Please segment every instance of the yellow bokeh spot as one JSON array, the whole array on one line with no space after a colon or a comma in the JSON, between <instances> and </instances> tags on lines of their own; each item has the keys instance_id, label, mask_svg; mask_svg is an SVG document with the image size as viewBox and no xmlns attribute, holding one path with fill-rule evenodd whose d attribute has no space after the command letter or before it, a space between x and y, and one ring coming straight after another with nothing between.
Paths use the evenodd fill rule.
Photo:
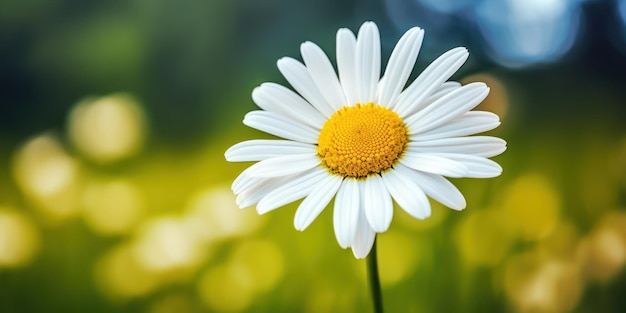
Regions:
<instances>
[{"instance_id":1,"label":"yellow bokeh spot","mask_svg":"<svg viewBox=\"0 0 626 313\"><path fill-rule=\"evenodd\" d=\"M8 268L21 266L27 264L33 259L39 248L39 235L37 229L27 217L20 213L12 209L5 207L0 207L0 268Z\"/></svg>"},{"instance_id":2,"label":"yellow bokeh spot","mask_svg":"<svg viewBox=\"0 0 626 313\"><path fill-rule=\"evenodd\" d=\"M405 149L408 141L407 128L402 119L394 112L385 107L371 103L344 107L335 112L325 123L318 138L318 153L323 163L332 173L347 177L365 177L372 174L378 174L392 167L397 161Z\"/></svg>"},{"instance_id":3,"label":"yellow bokeh spot","mask_svg":"<svg viewBox=\"0 0 626 313\"><path fill-rule=\"evenodd\" d=\"M147 222L140 230L137 237L133 245L133 250L139 264L147 269L157 273L162 273L193 268L199 264L204 259L205 251L200 243L179 218L164 217Z\"/></svg>"},{"instance_id":4,"label":"yellow bokeh spot","mask_svg":"<svg viewBox=\"0 0 626 313\"><path fill-rule=\"evenodd\" d=\"M257 231L262 225L262 223L265 219L254 211L248 210L241 210L236 206L235 197L228 187L224 187L204 189L196 193L189 202L184 220L187 229L191 232L200 240L207 242L251 234Z\"/></svg>"},{"instance_id":5,"label":"yellow bokeh spot","mask_svg":"<svg viewBox=\"0 0 626 313\"><path fill-rule=\"evenodd\" d=\"M254 288L259 292L265 292L269 291L277 285L282 278L284 270L284 258L283 254L274 242L257 240L246 242L236 247L231 258L231 262L237 263L247 268L254 281Z\"/></svg>"},{"instance_id":6,"label":"yellow bokeh spot","mask_svg":"<svg viewBox=\"0 0 626 313\"><path fill-rule=\"evenodd\" d=\"M17 152L14 158L13 169L13 174L18 185L27 197L31 201L40 209L44 216L55 222L74 216L78 211L78 200L80 172L80 168L76 160L67 154L56 137L48 133L34 138L25 143Z\"/></svg>"},{"instance_id":7,"label":"yellow bokeh spot","mask_svg":"<svg viewBox=\"0 0 626 313\"><path fill-rule=\"evenodd\" d=\"M621 272L626 264L626 214L613 212L608 214L595 226L593 231L580 243L578 255L582 264L585 275L588 279L602 283L607 282Z\"/></svg>"},{"instance_id":8,"label":"yellow bokeh spot","mask_svg":"<svg viewBox=\"0 0 626 313\"><path fill-rule=\"evenodd\" d=\"M146 118L141 108L133 98L124 94L116 94L110 96L82 101L75 106L69 115L68 134L73 144L79 151L92 160L99 163L110 163L131 156L140 150L145 138L146 126Z\"/></svg>"},{"instance_id":9,"label":"yellow bokeh spot","mask_svg":"<svg viewBox=\"0 0 626 313\"><path fill-rule=\"evenodd\" d=\"M82 199L83 207L83 216L86 222L93 230L102 235L114 235L127 233L138 221L142 214L143 210L144 201L137 187L128 181L119 180L104 182L93 182L85 187Z\"/></svg>"},{"instance_id":10,"label":"yellow bokeh spot","mask_svg":"<svg viewBox=\"0 0 626 313\"><path fill-rule=\"evenodd\" d=\"M396 284L407 278L413 273L420 256L420 246L416 244L415 239L403 233L390 231L379 236L377 245L379 257L379 267L381 283L384 286L391 286Z\"/></svg>"},{"instance_id":11,"label":"yellow bokeh spot","mask_svg":"<svg viewBox=\"0 0 626 313\"><path fill-rule=\"evenodd\" d=\"M517 312L569 312L576 306L582 293L583 283L578 267L572 262L545 258L532 252L511 257L507 262L504 269L504 288L508 299L515 307Z\"/></svg>"},{"instance_id":12,"label":"yellow bokeh spot","mask_svg":"<svg viewBox=\"0 0 626 313\"><path fill-rule=\"evenodd\" d=\"M235 248L226 262L210 269L201 277L198 286L199 297L206 306L216 311L234 312L245 310L259 293L271 291L282 279L284 268L284 255L272 241L255 240L242 243Z\"/></svg>"},{"instance_id":13,"label":"yellow bokeh spot","mask_svg":"<svg viewBox=\"0 0 626 313\"><path fill-rule=\"evenodd\" d=\"M141 264L137 260L130 245L126 244L115 247L99 259L95 266L95 277L97 285L99 286L103 293L113 298L122 298L120 299L139 297L147 294L156 289L159 285L159 277L147 269Z\"/></svg>"},{"instance_id":14,"label":"yellow bokeh spot","mask_svg":"<svg viewBox=\"0 0 626 313\"><path fill-rule=\"evenodd\" d=\"M528 174L515 180L504 192L503 196L502 209L505 213L512 228L517 230L522 239L527 240L538 240L543 239L550 235L558 223L561 209L561 200L557 191L544 177L537 174Z\"/></svg>"},{"instance_id":15,"label":"yellow bokeh spot","mask_svg":"<svg viewBox=\"0 0 626 313\"><path fill-rule=\"evenodd\" d=\"M198 284L198 295L203 304L214 311L221 312L235 312L242 311L249 307L253 300L256 293L253 273L244 264L236 262L227 263L210 268L201 278Z\"/></svg>"},{"instance_id":16,"label":"yellow bokeh spot","mask_svg":"<svg viewBox=\"0 0 626 313\"><path fill-rule=\"evenodd\" d=\"M473 211L460 222L455 230L454 237L460 253L464 260L473 265L490 266L498 265L507 253L514 241L514 234L503 221L506 220L506 216L503 212L492 209L486 210L477 210Z\"/></svg>"}]
</instances>

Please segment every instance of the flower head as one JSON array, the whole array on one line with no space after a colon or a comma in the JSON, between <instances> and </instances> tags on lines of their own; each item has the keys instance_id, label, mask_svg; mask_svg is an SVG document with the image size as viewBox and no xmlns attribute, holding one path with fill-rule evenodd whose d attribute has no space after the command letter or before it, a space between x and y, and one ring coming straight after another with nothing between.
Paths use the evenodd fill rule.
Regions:
<instances>
[{"instance_id":1,"label":"flower head","mask_svg":"<svg viewBox=\"0 0 626 313\"><path fill-rule=\"evenodd\" d=\"M274 83L263 83L252 92L252 99L262 110L249 112L243 120L245 125L282 138L278 140L251 140L238 143L226 151L226 159L232 162L259 161L243 171L232 186L240 208L256 205L257 211L262 214L303 198L295 214L295 229L306 229L334 197L333 221L336 238L342 248L350 247L357 258L367 257L377 233L384 232L389 228L393 214L393 200L409 214L419 219L430 217L431 209L427 196L455 210L465 209L466 202L459 190L443 176L485 178L499 176L503 168L489 158L506 150L505 140L487 136L468 136L493 129L500 124L498 116L490 112L470 111L487 96L489 89L484 83L462 84L448 80L466 60L469 54L465 48L455 48L442 55L426 68L407 88L403 89L414 66L423 38L424 31L416 26L405 33L394 48L381 78L380 40L378 28L373 22L365 22L356 36L347 28L337 31L337 72L321 48L310 42L301 44L302 63L290 57L281 58L276 65L295 91Z\"/></svg>"}]
</instances>

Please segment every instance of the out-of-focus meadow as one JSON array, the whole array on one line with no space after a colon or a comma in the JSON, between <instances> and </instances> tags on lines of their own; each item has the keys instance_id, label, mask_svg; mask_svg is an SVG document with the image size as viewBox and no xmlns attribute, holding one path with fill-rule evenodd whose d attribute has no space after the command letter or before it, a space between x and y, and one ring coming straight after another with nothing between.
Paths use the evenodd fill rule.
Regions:
<instances>
[{"instance_id":1,"label":"out-of-focus meadow","mask_svg":"<svg viewBox=\"0 0 626 313\"><path fill-rule=\"evenodd\" d=\"M255 108L249 93L264 80L286 84L274 64L281 56L299 57L299 44L307 39L316 42L334 59L335 31L342 26L356 30L364 20L376 20L381 30L384 59L403 32L415 25L425 28L426 36L414 75L440 54L456 46L469 47L470 61L452 78L463 81L486 81L493 91L481 107L499 114L504 124L490 134L507 139L509 150L494 159L505 168L501 178L452 180L467 197L467 209L459 213L434 204L433 217L419 222L397 209L390 231L379 236L379 260L385 307L390 312L625 312L626 304L626 0L480 0L288 1L166 0L58 1L1 1L0 6L0 312L366 312L371 309L364 262L338 246L333 234L331 210L326 210L304 233L293 229L294 204L259 217L253 208L238 210L228 186L247 164L227 164L222 153L237 141L268 136L241 125L244 113Z\"/></svg>"}]
</instances>

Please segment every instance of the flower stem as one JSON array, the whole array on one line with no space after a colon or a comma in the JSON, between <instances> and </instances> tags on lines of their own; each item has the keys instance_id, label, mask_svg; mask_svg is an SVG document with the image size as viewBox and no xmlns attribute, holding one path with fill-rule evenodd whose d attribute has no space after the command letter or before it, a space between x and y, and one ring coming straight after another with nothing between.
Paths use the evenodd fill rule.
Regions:
<instances>
[{"instance_id":1,"label":"flower stem","mask_svg":"<svg viewBox=\"0 0 626 313\"><path fill-rule=\"evenodd\" d=\"M374 313L383 313L382 293L381 291L377 260L377 241L375 237L372 249L367 257L367 268L373 303Z\"/></svg>"}]
</instances>

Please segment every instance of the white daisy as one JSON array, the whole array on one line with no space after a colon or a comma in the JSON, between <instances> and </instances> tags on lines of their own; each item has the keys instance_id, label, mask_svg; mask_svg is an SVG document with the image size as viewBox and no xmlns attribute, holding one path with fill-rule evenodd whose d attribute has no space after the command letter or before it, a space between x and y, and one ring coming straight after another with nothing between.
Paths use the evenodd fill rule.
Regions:
<instances>
[{"instance_id":1,"label":"white daisy","mask_svg":"<svg viewBox=\"0 0 626 313\"><path fill-rule=\"evenodd\" d=\"M430 217L431 209L427 196L455 210L465 209L466 203L462 193L443 176L485 178L499 176L503 169L489 158L506 151L506 142L500 138L485 136L467 136L493 129L500 124L499 117L491 112L470 111L487 96L489 89L483 82L463 85L448 80L468 58L468 50L461 47L450 50L434 61L403 91L420 49L424 32L416 26L405 33L394 48L384 73L381 78L380 36L375 22L365 22L356 36L347 28L337 31L337 73L323 50L311 41L301 44L302 63L288 56L277 61L278 68L296 92L276 83L263 83L252 92L253 101L263 110L249 112L242 121L245 125L282 138L282 140L251 140L238 143L225 152L226 160L233 162L259 161L242 172L232 185L239 208L256 205L258 213L263 214L304 197L295 214L295 229L305 230L334 197L334 230L339 245L344 248L351 247L356 258L366 258L377 234L389 229L393 214L393 200L409 214L419 219Z\"/></svg>"}]
</instances>

